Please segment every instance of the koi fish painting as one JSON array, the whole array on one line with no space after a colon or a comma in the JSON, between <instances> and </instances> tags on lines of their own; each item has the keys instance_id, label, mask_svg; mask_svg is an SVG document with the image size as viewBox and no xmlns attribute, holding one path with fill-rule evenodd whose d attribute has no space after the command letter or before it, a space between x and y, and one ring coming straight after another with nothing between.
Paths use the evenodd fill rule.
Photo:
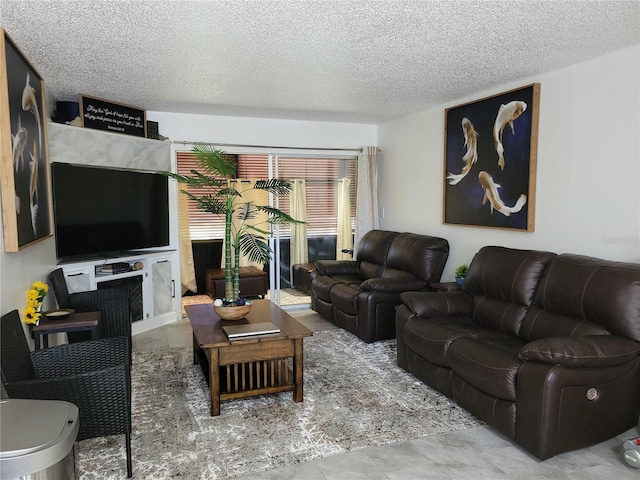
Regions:
<instances>
[{"instance_id":1,"label":"koi fish painting","mask_svg":"<svg viewBox=\"0 0 640 480\"><path fill-rule=\"evenodd\" d=\"M1 150L0 174L2 181L3 242L5 252L14 252L53 235L46 127L44 85L43 80L2 28L0 28L0 92L2 98L0 104L7 107L0 113L0 146Z\"/></svg>"},{"instance_id":2,"label":"koi fish painting","mask_svg":"<svg viewBox=\"0 0 640 480\"><path fill-rule=\"evenodd\" d=\"M502 186L495 183L492 177L486 171L481 171L478 176L480 184L484 191L482 203L484 205L488 201L490 205L492 214L494 210L505 216L509 216L513 213L518 213L526 203L527 198L525 194L521 194L513 207L506 206L501 198L498 189Z\"/></svg>"},{"instance_id":3,"label":"koi fish painting","mask_svg":"<svg viewBox=\"0 0 640 480\"><path fill-rule=\"evenodd\" d=\"M447 179L450 185L455 185L461 181L469 172L476 161L478 156L477 151L477 133L474 128L472 123L467 118L463 118L462 123L463 132L465 143L467 150L465 154L462 158L464 165L461 174L448 174Z\"/></svg>"},{"instance_id":4,"label":"koi fish painting","mask_svg":"<svg viewBox=\"0 0 640 480\"><path fill-rule=\"evenodd\" d=\"M496 116L493 132L495 148L498 155L498 165L503 171L505 166L504 153L504 149L502 141L504 128L507 124L511 127L511 131L515 136L514 121L527 109L527 104L522 101L512 101L505 105L501 105Z\"/></svg>"},{"instance_id":5,"label":"koi fish painting","mask_svg":"<svg viewBox=\"0 0 640 480\"><path fill-rule=\"evenodd\" d=\"M443 213L443 224L508 229L533 232L535 224L535 188L537 157L538 118L540 91L540 84L534 84L454 107L445 110L444 200Z\"/></svg>"}]
</instances>

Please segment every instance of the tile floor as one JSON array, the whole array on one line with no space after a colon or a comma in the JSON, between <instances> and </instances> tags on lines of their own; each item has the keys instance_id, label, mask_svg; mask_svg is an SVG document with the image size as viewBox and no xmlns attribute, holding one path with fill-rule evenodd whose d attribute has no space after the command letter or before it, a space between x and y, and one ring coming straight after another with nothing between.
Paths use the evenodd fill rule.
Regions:
<instances>
[{"instance_id":1,"label":"tile floor","mask_svg":"<svg viewBox=\"0 0 640 480\"><path fill-rule=\"evenodd\" d=\"M436 480L479 479L528 479L640 480L640 470L627 466L622 457L622 444L624 440L640 436L640 425L616 438L589 448L563 454L541 462L525 452L495 431L485 426L462 431L420 438L411 441L356 450L348 453L240 477L240 480L294 479L315 480L371 479L392 480L405 480L432 479ZM188 320L181 320L172 324L133 336L133 347L135 351L185 346L192 345L191 329ZM293 315L313 331L337 328L309 309L289 311Z\"/></svg>"}]
</instances>

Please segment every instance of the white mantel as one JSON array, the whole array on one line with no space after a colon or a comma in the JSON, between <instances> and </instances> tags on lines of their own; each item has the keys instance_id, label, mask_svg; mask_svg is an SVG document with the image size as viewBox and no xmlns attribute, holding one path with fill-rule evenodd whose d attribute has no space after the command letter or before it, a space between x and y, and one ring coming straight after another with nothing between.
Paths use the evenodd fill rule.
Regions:
<instances>
[{"instance_id":1,"label":"white mantel","mask_svg":"<svg viewBox=\"0 0 640 480\"><path fill-rule=\"evenodd\" d=\"M78 127L55 123L49 123L48 127L49 145L49 157L52 162L134 169L138 170L167 171L171 169L170 143L166 142L121 134Z\"/></svg>"}]
</instances>

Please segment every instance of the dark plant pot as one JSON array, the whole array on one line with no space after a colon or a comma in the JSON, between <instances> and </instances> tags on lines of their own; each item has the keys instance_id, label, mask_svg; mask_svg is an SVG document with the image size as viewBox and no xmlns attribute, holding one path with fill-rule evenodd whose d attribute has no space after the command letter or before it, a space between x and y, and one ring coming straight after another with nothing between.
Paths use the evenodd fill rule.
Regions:
<instances>
[{"instance_id":1,"label":"dark plant pot","mask_svg":"<svg viewBox=\"0 0 640 480\"><path fill-rule=\"evenodd\" d=\"M464 282L464 277L456 277L455 280L456 284L460 286L462 286Z\"/></svg>"}]
</instances>

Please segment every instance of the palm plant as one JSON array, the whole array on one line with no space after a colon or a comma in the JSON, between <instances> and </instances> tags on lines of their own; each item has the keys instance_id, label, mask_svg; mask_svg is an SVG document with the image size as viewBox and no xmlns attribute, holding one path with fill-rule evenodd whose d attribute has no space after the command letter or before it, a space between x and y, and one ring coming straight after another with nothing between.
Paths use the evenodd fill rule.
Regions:
<instances>
[{"instance_id":1,"label":"palm plant","mask_svg":"<svg viewBox=\"0 0 640 480\"><path fill-rule=\"evenodd\" d=\"M223 151L206 144L196 144L192 150L202 171L191 170L192 176L181 175L169 172L162 173L192 188L206 189L206 193L198 195L182 190L190 199L196 202L201 209L212 214L225 215L225 233L224 246L225 268L225 295L224 304L243 305L245 300L239 297L240 285L240 257L243 253L251 261L265 264L271 260L271 250L267 242L272 226L277 224L304 223L295 219L278 209L243 199L243 194L252 189L264 190L276 196L285 196L291 192L291 182L281 179L259 180L249 189L241 190L232 187L228 181L236 178L236 163ZM254 222L260 212L267 213L267 220L259 223Z\"/></svg>"}]
</instances>

